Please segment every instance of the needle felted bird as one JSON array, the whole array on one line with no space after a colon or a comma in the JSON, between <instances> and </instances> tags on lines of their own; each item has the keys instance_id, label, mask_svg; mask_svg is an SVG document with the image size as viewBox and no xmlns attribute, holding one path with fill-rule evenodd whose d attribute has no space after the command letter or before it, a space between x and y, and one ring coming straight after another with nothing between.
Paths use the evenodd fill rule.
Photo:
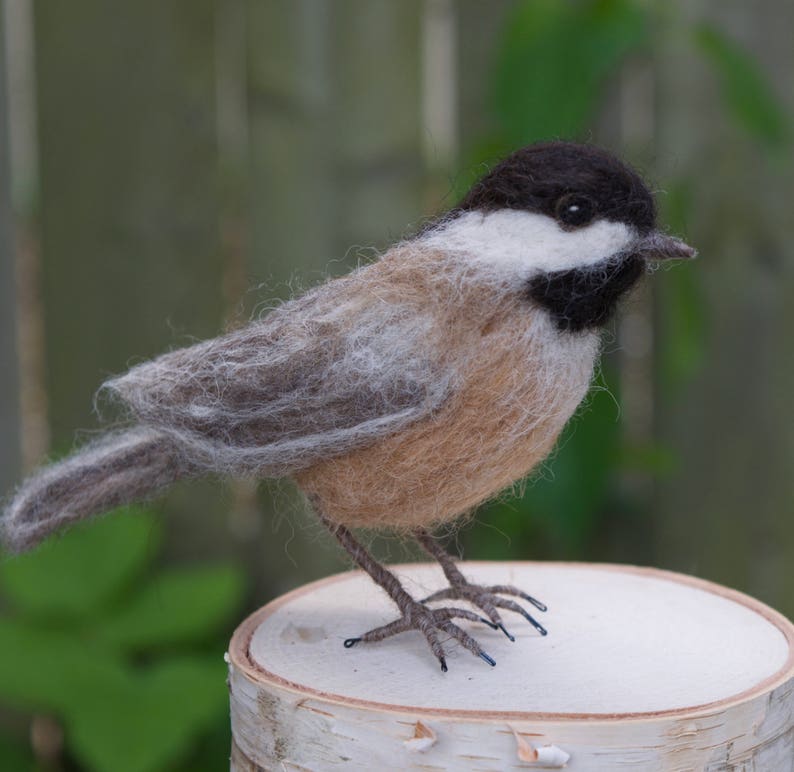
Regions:
<instances>
[{"instance_id":1,"label":"needle felted bird","mask_svg":"<svg viewBox=\"0 0 794 772\"><path fill-rule=\"evenodd\" d=\"M360 566L385 590L401 612L395 621L344 643L373 642L410 629L421 630L444 671L447 663L439 635L450 636L490 664L496 663L454 619L478 620L504 630L500 609L521 613L544 635L545 630L514 597L545 611L543 604L516 587L471 585L431 535L432 527L456 518L528 474L547 454L588 390L599 348L599 328L610 319L620 298L641 278L649 261L694 256L690 246L657 230L654 199L637 173L608 152L589 145L555 142L528 146L513 153L483 177L454 209L374 262L313 289L241 329L143 363L102 386L125 403L135 426L108 436L38 473L21 486L5 511L2 531L10 549L26 550L60 527L125 503L154 496L176 480L207 473L294 478L322 520ZM373 559L353 536L350 527L381 527L411 533L442 566L450 586L423 601L412 598L392 573ZM430 607L428 601L468 601L488 619L460 607Z\"/></svg>"}]
</instances>

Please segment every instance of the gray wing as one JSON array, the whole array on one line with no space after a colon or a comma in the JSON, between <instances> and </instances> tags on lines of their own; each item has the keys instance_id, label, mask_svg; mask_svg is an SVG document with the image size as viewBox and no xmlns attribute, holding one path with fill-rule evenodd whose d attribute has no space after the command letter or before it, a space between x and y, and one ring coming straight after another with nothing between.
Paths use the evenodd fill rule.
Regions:
<instances>
[{"instance_id":1,"label":"gray wing","mask_svg":"<svg viewBox=\"0 0 794 772\"><path fill-rule=\"evenodd\" d=\"M175 439L189 461L206 470L280 477L302 469L320 460L367 445L433 413L444 401L451 388L451 377L438 362L429 341L434 320L359 289L355 277L334 280L275 310L262 320L224 336L164 355L106 383L103 388L120 397L138 421L165 432Z\"/></svg>"}]
</instances>

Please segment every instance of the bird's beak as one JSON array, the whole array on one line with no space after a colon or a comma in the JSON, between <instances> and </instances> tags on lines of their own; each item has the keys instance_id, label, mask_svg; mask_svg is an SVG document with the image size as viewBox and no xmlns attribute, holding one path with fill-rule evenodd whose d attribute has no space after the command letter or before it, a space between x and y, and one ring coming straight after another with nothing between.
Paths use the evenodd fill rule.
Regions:
<instances>
[{"instance_id":1,"label":"bird's beak","mask_svg":"<svg viewBox=\"0 0 794 772\"><path fill-rule=\"evenodd\" d=\"M637 240L632 252L636 255L645 259L655 261L678 259L692 259L697 255L697 251L680 239L664 234L658 231L653 231Z\"/></svg>"}]
</instances>

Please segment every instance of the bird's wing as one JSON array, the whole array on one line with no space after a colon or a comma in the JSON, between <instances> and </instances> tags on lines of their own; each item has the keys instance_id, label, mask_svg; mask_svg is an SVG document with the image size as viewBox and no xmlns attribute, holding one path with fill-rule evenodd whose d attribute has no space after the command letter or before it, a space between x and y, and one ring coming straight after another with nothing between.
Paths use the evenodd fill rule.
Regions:
<instances>
[{"instance_id":1,"label":"bird's wing","mask_svg":"<svg viewBox=\"0 0 794 772\"><path fill-rule=\"evenodd\" d=\"M139 422L160 429L175 438L189 460L203 469L266 476L281 476L303 469L319 460L365 446L430 414L444 402L453 381L438 360L437 347L430 344L434 319L392 295L384 297L367 283L363 269L349 276L329 282L235 332L164 355L106 383L105 388L121 398Z\"/></svg>"}]
</instances>

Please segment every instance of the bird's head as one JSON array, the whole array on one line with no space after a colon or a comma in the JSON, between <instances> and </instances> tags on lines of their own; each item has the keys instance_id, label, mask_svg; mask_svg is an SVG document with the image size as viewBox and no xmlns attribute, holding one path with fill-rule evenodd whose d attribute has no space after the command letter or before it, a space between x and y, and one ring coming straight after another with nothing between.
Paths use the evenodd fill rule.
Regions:
<instances>
[{"instance_id":1,"label":"bird's head","mask_svg":"<svg viewBox=\"0 0 794 772\"><path fill-rule=\"evenodd\" d=\"M446 239L453 247L465 249L482 265L522 283L531 299L549 311L560 329L576 331L600 326L610 318L620 297L638 281L649 261L692 258L696 251L680 240L657 229L655 200L645 183L633 169L605 150L593 146L568 142L549 142L529 146L512 153L480 179L436 230L436 238Z\"/></svg>"}]
</instances>

